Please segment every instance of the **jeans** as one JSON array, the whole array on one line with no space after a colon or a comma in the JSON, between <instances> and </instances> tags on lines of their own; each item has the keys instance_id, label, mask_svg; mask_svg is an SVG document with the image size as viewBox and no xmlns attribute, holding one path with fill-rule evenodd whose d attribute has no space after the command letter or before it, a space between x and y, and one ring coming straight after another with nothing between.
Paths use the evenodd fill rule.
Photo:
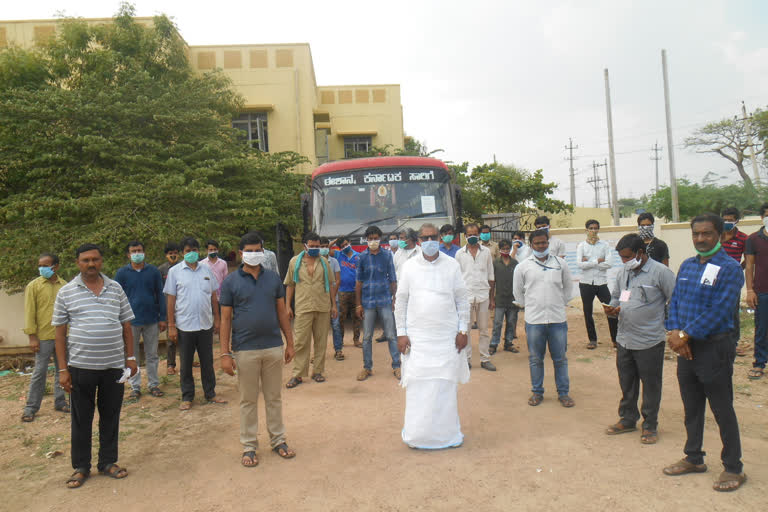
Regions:
<instances>
[{"instance_id":1,"label":"jeans","mask_svg":"<svg viewBox=\"0 0 768 512\"><path fill-rule=\"evenodd\" d=\"M118 462L118 452L119 423L124 391L124 384L116 382L122 377L123 369L92 370L69 367L72 385L71 396L71 457L73 469L91 470L92 426L95 408L98 407L99 415L99 437L98 470L103 471L108 464Z\"/></svg>"},{"instance_id":2,"label":"jeans","mask_svg":"<svg viewBox=\"0 0 768 512\"><path fill-rule=\"evenodd\" d=\"M754 351L754 360L753 367L760 368L765 368L768 357L768 293L758 293L758 304L755 313L755 328Z\"/></svg>"},{"instance_id":3,"label":"jeans","mask_svg":"<svg viewBox=\"0 0 768 512\"><path fill-rule=\"evenodd\" d=\"M548 345L554 367L556 388L559 396L569 395L569 385L568 364L566 355L567 347L567 322L546 324L530 324L526 322L525 326L529 356L529 362L532 386L532 392L536 394L543 394L544 364L544 357Z\"/></svg>"},{"instance_id":4,"label":"jeans","mask_svg":"<svg viewBox=\"0 0 768 512\"><path fill-rule=\"evenodd\" d=\"M205 330L195 331L183 331L178 328L178 339L181 365L180 376L180 382L182 394L182 401L192 402L195 395L195 386L193 374L194 351L197 351L200 363L201 378L205 399L210 400L216 396L215 389L216 379L213 364L213 328Z\"/></svg>"},{"instance_id":5,"label":"jeans","mask_svg":"<svg viewBox=\"0 0 768 512\"><path fill-rule=\"evenodd\" d=\"M339 313L336 318L331 320L332 333L334 352L342 351L343 347L343 336L341 328L341 316ZM340 311L339 306L339 298L337 293L336 301L337 311Z\"/></svg>"},{"instance_id":6,"label":"jeans","mask_svg":"<svg viewBox=\"0 0 768 512\"><path fill-rule=\"evenodd\" d=\"M138 348L140 338L143 334L144 344L143 343L145 364L148 381L148 389L159 387L158 366L159 359L158 352L158 337L159 331L157 323L145 325L131 325L132 329L134 342L134 346ZM130 380L132 390L136 391L140 391L141 385L141 368ZM139 350L136 350L137 355Z\"/></svg>"},{"instance_id":7,"label":"jeans","mask_svg":"<svg viewBox=\"0 0 768 512\"><path fill-rule=\"evenodd\" d=\"M55 355L55 340L40 340L40 346L39 350L35 355L35 366L31 377L27 400L24 412L25 415L34 415L39 411L45 389L49 361L52 355L56 371L53 378L54 384L54 405L55 409L60 409L67 406L67 399L64 391L59 384L58 371L58 361Z\"/></svg>"},{"instance_id":8,"label":"jeans","mask_svg":"<svg viewBox=\"0 0 768 512\"><path fill-rule=\"evenodd\" d=\"M503 322L506 318L506 326L504 330L504 345L508 346L513 344L513 340L517 337L516 332L519 308L513 305L508 307L496 307L494 315L493 330L490 345L494 347L499 346Z\"/></svg>"},{"instance_id":9,"label":"jeans","mask_svg":"<svg viewBox=\"0 0 768 512\"><path fill-rule=\"evenodd\" d=\"M372 353L372 338L377 317L378 317L382 325L384 331L384 335L387 339L392 360L392 369L400 368L401 362L397 344L394 315L390 304L386 306L378 307L364 310L363 327L363 349L364 368L370 370L373 368Z\"/></svg>"},{"instance_id":10,"label":"jeans","mask_svg":"<svg viewBox=\"0 0 768 512\"><path fill-rule=\"evenodd\" d=\"M616 365L622 394L618 412L622 424L629 427L634 427L642 414L643 421L642 429L656 432L658 423L658 415L662 393L662 385L665 344L662 339L657 345L643 350L633 350L624 348L620 343L617 349ZM642 382L642 404L640 412L637 405Z\"/></svg>"},{"instance_id":11,"label":"jeans","mask_svg":"<svg viewBox=\"0 0 768 512\"><path fill-rule=\"evenodd\" d=\"M598 341L593 316L593 303L596 296L601 303L609 304L611 301L611 294L607 285L594 285L579 283L580 293L583 305L583 310L587 332L588 340L594 342ZM616 339L618 327L618 318L608 317L609 330L612 342L616 344Z\"/></svg>"},{"instance_id":12,"label":"jeans","mask_svg":"<svg viewBox=\"0 0 768 512\"><path fill-rule=\"evenodd\" d=\"M694 464L703 464L705 453L702 449L706 407L708 401L719 428L722 444L721 459L726 472L741 473L742 469L740 436L737 417L733 405L733 385L732 380L735 349L731 332L713 336L704 340L692 339L689 343L693 356L693 361L678 357L677 376L684 408L685 422L687 438L684 450L686 460Z\"/></svg>"}]
</instances>

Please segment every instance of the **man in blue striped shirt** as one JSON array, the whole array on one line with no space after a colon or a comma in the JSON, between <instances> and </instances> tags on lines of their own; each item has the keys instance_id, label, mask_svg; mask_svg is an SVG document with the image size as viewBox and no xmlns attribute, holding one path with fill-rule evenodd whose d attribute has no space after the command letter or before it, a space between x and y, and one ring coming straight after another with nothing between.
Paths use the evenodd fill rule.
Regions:
<instances>
[{"instance_id":1,"label":"man in blue striped shirt","mask_svg":"<svg viewBox=\"0 0 768 512\"><path fill-rule=\"evenodd\" d=\"M746 480L741 460L741 449L738 422L733 406L733 386L732 381L735 346L733 336L735 314L739 301L744 278L740 265L722 249L720 241L724 226L723 219L713 213L695 217L691 222L693 244L698 255L685 260L680 268L669 308L669 314L666 324L668 345L679 355L677 375L684 408L687 439L684 450L686 457L664 469L664 473L671 476L707 471L702 448L706 402L708 401L718 424L723 445L721 457L725 469L713 485L716 491L731 491L739 488Z\"/></svg>"},{"instance_id":2,"label":"man in blue striped shirt","mask_svg":"<svg viewBox=\"0 0 768 512\"><path fill-rule=\"evenodd\" d=\"M120 284L101 273L102 263L102 251L97 245L85 244L77 248L76 255L80 274L62 288L57 295L51 324L56 327L56 354L59 365L59 381L64 390L71 393L71 449L72 465L75 471L67 482L69 488L81 487L90 474L91 464L92 425L95 406L99 411L99 437L98 472L119 479L127 476L127 469L117 466L119 421L124 391L122 380L123 368L127 366L132 377L138 371L134 350L131 322L134 317L129 301Z\"/></svg>"}]
</instances>

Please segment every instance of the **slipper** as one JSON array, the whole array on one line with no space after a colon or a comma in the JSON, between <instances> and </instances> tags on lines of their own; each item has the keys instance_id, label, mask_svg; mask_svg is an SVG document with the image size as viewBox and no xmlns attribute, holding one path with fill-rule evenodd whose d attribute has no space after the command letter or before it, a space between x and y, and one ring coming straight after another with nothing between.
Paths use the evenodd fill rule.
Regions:
<instances>
[{"instance_id":1,"label":"slipper","mask_svg":"<svg viewBox=\"0 0 768 512\"><path fill-rule=\"evenodd\" d=\"M318 383L321 383L326 381L325 377L321 374L319 373L315 373L317 374L312 375L312 380L313 380Z\"/></svg>"},{"instance_id":2,"label":"slipper","mask_svg":"<svg viewBox=\"0 0 768 512\"><path fill-rule=\"evenodd\" d=\"M61 412L66 413L70 413L71 411L70 406L65 404L66 405L64 405L60 407L55 407L55 410Z\"/></svg>"},{"instance_id":3,"label":"slipper","mask_svg":"<svg viewBox=\"0 0 768 512\"><path fill-rule=\"evenodd\" d=\"M652 444L656 444L658 440L658 435L657 431L646 430L644 429L641 435L641 443L648 445Z\"/></svg>"},{"instance_id":4,"label":"slipper","mask_svg":"<svg viewBox=\"0 0 768 512\"><path fill-rule=\"evenodd\" d=\"M35 414L34 413L30 414L26 414L26 413L21 416L21 421L24 422L31 422L34 420L35 416Z\"/></svg>"},{"instance_id":5,"label":"slipper","mask_svg":"<svg viewBox=\"0 0 768 512\"><path fill-rule=\"evenodd\" d=\"M255 451L251 450L243 453L241 463L245 467L256 467L259 463L259 461ZM247 459L250 463L245 463Z\"/></svg>"},{"instance_id":6,"label":"slipper","mask_svg":"<svg viewBox=\"0 0 768 512\"><path fill-rule=\"evenodd\" d=\"M608 427L605 432L608 435L616 435L624 433L632 432L637 430L636 426L629 426L625 425L620 421L615 424Z\"/></svg>"},{"instance_id":7,"label":"slipper","mask_svg":"<svg viewBox=\"0 0 768 512\"><path fill-rule=\"evenodd\" d=\"M80 468L75 471L65 483L69 489L73 489L81 487L84 483L90 476L90 471L84 468ZM68 485L70 484L77 484L75 485Z\"/></svg>"},{"instance_id":8,"label":"slipper","mask_svg":"<svg viewBox=\"0 0 768 512\"><path fill-rule=\"evenodd\" d=\"M746 482L747 478L746 473L737 474L723 471L713 485L714 490L721 492L730 492L738 489Z\"/></svg>"},{"instance_id":9,"label":"slipper","mask_svg":"<svg viewBox=\"0 0 768 512\"><path fill-rule=\"evenodd\" d=\"M157 387L154 387L149 390L150 394L154 397L162 397L164 396L164 392L162 391Z\"/></svg>"},{"instance_id":10,"label":"slipper","mask_svg":"<svg viewBox=\"0 0 768 512\"><path fill-rule=\"evenodd\" d=\"M229 402L228 401L222 398L215 396L213 398L207 399L206 400L208 404L226 404Z\"/></svg>"},{"instance_id":11,"label":"slipper","mask_svg":"<svg viewBox=\"0 0 768 512\"><path fill-rule=\"evenodd\" d=\"M748 372L748 379L753 380L758 380L763 377L764 372L764 368L754 367Z\"/></svg>"},{"instance_id":12,"label":"slipper","mask_svg":"<svg viewBox=\"0 0 768 512\"><path fill-rule=\"evenodd\" d=\"M589 341L589 342L586 348L591 350L592 349L596 349L597 347L597 342L595 341Z\"/></svg>"},{"instance_id":13,"label":"slipper","mask_svg":"<svg viewBox=\"0 0 768 512\"><path fill-rule=\"evenodd\" d=\"M177 372L175 367L168 367L166 372L168 376L175 375L176 375Z\"/></svg>"},{"instance_id":14,"label":"slipper","mask_svg":"<svg viewBox=\"0 0 768 512\"><path fill-rule=\"evenodd\" d=\"M281 458L288 459L295 457L296 453L288 447L288 445L284 442L273 448L273 451L278 454Z\"/></svg>"},{"instance_id":15,"label":"slipper","mask_svg":"<svg viewBox=\"0 0 768 512\"><path fill-rule=\"evenodd\" d=\"M286 388L290 389L294 388L299 385L303 382L301 377L293 377L286 383Z\"/></svg>"},{"instance_id":16,"label":"slipper","mask_svg":"<svg viewBox=\"0 0 768 512\"><path fill-rule=\"evenodd\" d=\"M560 402L562 406L566 408L570 408L575 406L575 402L570 396L566 395L563 395L558 397L558 401Z\"/></svg>"},{"instance_id":17,"label":"slipper","mask_svg":"<svg viewBox=\"0 0 768 512\"><path fill-rule=\"evenodd\" d=\"M122 479L128 476L128 470L113 463L109 463L103 470L99 470L100 474L116 479Z\"/></svg>"},{"instance_id":18,"label":"slipper","mask_svg":"<svg viewBox=\"0 0 768 512\"><path fill-rule=\"evenodd\" d=\"M692 473L702 473L707 471L707 467L706 464L694 464L682 458L681 460L664 468L663 473L669 476L677 476Z\"/></svg>"},{"instance_id":19,"label":"slipper","mask_svg":"<svg viewBox=\"0 0 768 512\"><path fill-rule=\"evenodd\" d=\"M534 392L528 400L528 405L533 406L538 406L543 400L543 395Z\"/></svg>"},{"instance_id":20,"label":"slipper","mask_svg":"<svg viewBox=\"0 0 768 512\"><path fill-rule=\"evenodd\" d=\"M180 407L178 408L182 411L186 411L190 410L192 406L192 402L190 401L182 401Z\"/></svg>"}]
</instances>

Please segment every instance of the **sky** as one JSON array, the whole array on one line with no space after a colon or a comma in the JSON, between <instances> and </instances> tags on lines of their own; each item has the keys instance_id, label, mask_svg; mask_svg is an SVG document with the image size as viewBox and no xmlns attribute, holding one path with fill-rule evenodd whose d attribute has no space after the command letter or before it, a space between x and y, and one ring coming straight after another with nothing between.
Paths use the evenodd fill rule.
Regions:
<instances>
[{"instance_id":1,"label":"sky","mask_svg":"<svg viewBox=\"0 0 768 512\"><path fill-rule=\"evenodd\" d=\"M527 169L542 169L546 180L558 183L557 199L570 199L568 145L573 139L576 175L576 205L593 206L594 192L587 180L592 174L592 162L602 163L608 156L604 68L610 77L618 197L638 197L654 188L655 175L652 146L661 145L660 185L669 184L669 174L661 58L661 49L667 49L676 175L699 182L711 171L723 177L718 183L737 182L734 166L718 155L696 153L683 147L684 139L704 124L740 114L743 100L749 112L768 106L768 2L760 0L637 1L559 0L540 2L513 0L460 2L452 0L390 0L386 2L282 0L278 2L134 0L139 17L164 13L173 18L189 45L204 45L308 42L311 46L318 85L397 83L401 88L405 132L426 143L429 149L444 149L437 157L456 163L467 161L472 166L495 160ZM112 16L119 3L101 0L38 0L31 3L4 3L0 19L47 19L58 13L85 18Z\"/></svg>"}]
</instances>

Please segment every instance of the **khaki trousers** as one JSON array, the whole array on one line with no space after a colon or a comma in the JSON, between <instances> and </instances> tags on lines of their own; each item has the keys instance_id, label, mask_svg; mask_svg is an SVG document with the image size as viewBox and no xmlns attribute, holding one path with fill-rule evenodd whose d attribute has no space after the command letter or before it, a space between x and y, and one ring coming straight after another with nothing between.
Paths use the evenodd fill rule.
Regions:
<instances>
[{"instance_id":1,"label":"khaki trousers","mask_svg":"<svg viewBox=\"0 0 768 512\"><path fill-rule=\"evenodd\" d=\"M489 324L490 315L489 306L489 299L480 302L476 301L470 303L470 314L471 318L469 327L471 328L473 322L477 322L478 330L478 345L481 357L481 362L485 362L490 361L490 354L489 349L490 345ZM470 329L469 341L467 347L468 351L467 356L470 361L472 356L471 329Z\"/></svg>"},{"instance_id":2,"label":"khaki trousers","mask_svg":"<svg viewBox=\"0 0 768 512\"><path fill-rule=\"evenodd\" d=\"M282 417L282 403L281 398L283 355L283 346L266 349L238 351L234 355L236 364L240 397L240 440L244 452L258 449L258 398L261 390L264 397L267 428L272 449L285 441L285 429Z\"/></svg>"},{"instance_id":3,"label":"khaki trousers","mask_svg":"<svg viewBox=\"0 0 768 512\"><path fill-rule=\"evenodd\" d=\"M309 362L312 342L314 338L314 353L313 374L324 374L324 368L328 335L330 326L330 312L308 312L296 314L294 321L295 343L295 352L293 377L308 377Z\"/></svg>"}]
</instances>

